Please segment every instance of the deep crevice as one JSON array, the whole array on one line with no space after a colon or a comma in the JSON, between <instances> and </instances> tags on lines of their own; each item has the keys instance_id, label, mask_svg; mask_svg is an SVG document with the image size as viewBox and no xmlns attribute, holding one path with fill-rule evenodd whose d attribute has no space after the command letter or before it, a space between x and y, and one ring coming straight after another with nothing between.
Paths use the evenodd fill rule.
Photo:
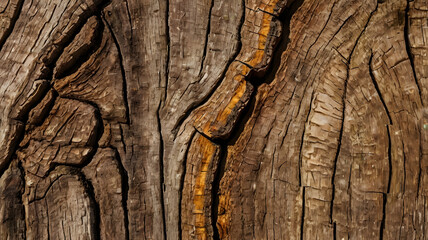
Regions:
<instances>
[{"instance_id":1,"label":"deep crevice","mask_svg":"<svg viewBox=\"0 0 428 240\"><path fill-rule=\"evenodd\" d=\"M223 177L225 173L228 151L228 146L233 146L239 138L250 118L254 112L256 104L256 100L257 88L251 93L250 101L247 106L243 109L238 118L235 125L230 134L228 140L216 139L212 139L200 132L197 132L214 143L220 146L220 150L219 159L215 168L214 175L211 192L212 203L211 210L211 221L213 232L213 240L219 240L220 238L219 232L217 227L219 200L219 196L220 184Z\"/></svg>"},{"instance_id":2,"label":"deep crevice","mask_svg":"<svg viewBox=\"0 0 428 240\"><path fill-rule=\"evenodd\" d=\"M168 91L169 77L169 68L171 59L170 58L171 43L170 36L169 16L169 9L170 1L168 0L166 0L166 10L165 17L166 15L165 24L165 31L166 36L167 52L165 68L165 86L163 99L162 104L165 106L167 98Z\"/></svg>"},{"instance_id":3,"label":"deep crevice","mask_svg":"<svg viewBox=\"0 0 428 240\"><path fill-rule=\"evenodd\" d=\"M377 82L373 73L372 65L373 53L371 53L368 65L369 69L369 74L376 91L381 101L388 118L389 124L393 124L391 116L385 101L383 97Z\"/></svg>"},{"instance_id":4,"label":"deep crevice","mask_svg":"<svg viewBox=\"0 0 428 240\"><path fill-rule=\"evenodd\" d=\"M423 158L423 145L422 143L423 135L421 127L420 126L418 127L419 133L419 137L421 140L419 141L421 141L419 145L419 149L418 170L418 179L416 193L416 198L419 199L421 188L420 190L421 185L422 167L421 163Z\"/></svg>"},{"instance_id":5,"label":"deep crevice","mask_svg":"<svg viewBox=\"0 0 428 240\"><path fill-rule=\"evenodd\" d=\"M314 97L314 92L312 92L310 101L309 105L309 109L303 126L303 131L301 137L300 145L299 150L298 169L299 186L302 186L302 181L301 170L303 162L303 157L302 152L304 143L304 139L306 131L306 124L310 123L309 122L309 118L312 108L312 104Z\"/></svg>"},{"instance_id":6,"label":"deep crevice","mask_svg":"<svg viewBox=\"0 0 428 240\"><path fill-rule=\"evenodd\" d=\"M203 55L200 67L199 74L198 74L201 79L201 76L200 76L203 70L203 67L204 65L207 52L208 45L210 32L211 32L211 23L212 11L214 4L214 0L211 0L211 3L208 15L208 20L206 32L205 39L203 54Z\"/></svg>"},{"instance_id":7,"label":"deep crevice","mask_svg":"<svg viewBox=\"0 0 428 240\"><path fill-rule=\"evenodd\" d=\"M46 119L48 118L49 114L52 110L55 104L56 99L59 97L57 91L50 87L47 94L49 94L49 91L53 92L52 93L52 97L51 101L47 103L39 116L41 117L39 118L38 118L36 122L32 123L32 126L37 127L41 126ZM42 102L45 97L47 97L48 96L44 96L37 105L35 105L32 109ZM30 110L29 114L31 112ZM28 116L27 119L28 121Z\"/></svg>"},{"instance_id":8,"label":"deep crevice","mask_svg":"<svg viewBox=\"0 0 428 240\"><path fill-rule=\"evenodd\" d=\"M23 217L24 221L27 219L24 202L24 197L26 181L25 180L25 176L26 176L24 168L22 167L22 163L21 161L17 161L17 166L21 174L22 188L21 192L20 193L21 197L21 201ZM27 224L24 224L24 228L23 233L24 234L23 239L27 239L26 236L27 228ZM1 174L0 176L1 178Z\"/></svg>"},{"instance_id":9,"label":"deep crevice","mask_svg":"<svg viewBox=\"0 0 428 240\"><path fill-rule=\"evenodd\" d=\"M111 146L108 146L114 150L118 165L118 169L121 176L121 180L122 184L121 183L122 191L122 206L124 213L125 236L125 240L129 240L129 230L128 226L129 224L127 203L128 199L129 185L128 181L129 177L127 172L123 165L120 155L118 151L115 147Z\"/></svg>"},{"instance_id":10,"label":"deep crevice","mask_svg":"<svg viewBox=\"0 0 428 240\"><path fill-rule=\"evenodd\" d=\"M108 2L95 4L94 8L89 8L89 10L83 12L78 18L76 22L69 31L65 33L65 35L61 41L53 45L55 49L51 52L51 58L49 58L45 55L41 55L42 61L44 65L44 69L42 66L42 74L40 77L44 79L48 79L52 80L54 79L53 72L56 66L57 61L64 51L66 47L70 45L73 41L76 36L82 29L87 22L90 17L94 16L98 16L105 6L109 5L111 1L106 1Z\"/></svg>"},{"instance_id":11,"label":"deep crevice","mask_svg":"<svg viewBox=\"0 0 428 240\"><path fill-rule=\"evenodd\" d=\"M49 209L48 204L46 200L47 199L43 199L45 200L46 211L47 215L46 220L47 218L47 224L48 228L47 235L47 240L50 240L50 233L49 228L50 224L49 215Z\"/></svg>"},{"instance_id":12,"label":"deep crevice","mask_svg":"<svg viewBox=\"0 0 428 240\"><path fill-rule=\"evenodd\" d=\"M335 6L337 3L338 2L334 1L330 10L329 11L329 15L321 30L317 35L316 39L315 40L309 47L304 58L306 60L309 53L312 48L317 42L320 37L324 31L328 24L332 15L333 15L333 10ZM340 26L339 30L341 28Z\"/></svg>"},{"instance_id":13,"label":"deep crevice","mask_svg":"<svg viewBox=\"0 0 428 240\"><path fill-rule=\"evenodd\" d=\"M185 178L187 170L187 158L189 150L191 147L193 139L196 133L197 132L193 132L189 139L189 144L186 149L184 156L182 176L181 175L179 190L179 203L178 201L179 215L178 223L179 231L179 239L181 240L182 238L182 205L182 201L184 185Z\"/></svg>"},{"instance_id":14,"label":"deep crevice","mask_svg":"<svg viewBox=\"0 0 428 240\"><path fill-rule=\"evenodd\" d=\"M74 73L79 70L79 69L101 46L102 41L103 37L104 25L101 19L101 17L96 14L92 15L96 17L97 25L94 31L94 35L89 44L85 44L75 51L71 52L70 55L72 57L70 61L64 64L64 66L60 69L56 68L56 73L52 76L56 79L61 79L70 75ZM88 22L91 15L85 22L84 22L82 26L71 39L68 45L72 44L75 39ZM65 46L62 50L62 52L69 46ZM62 54L61 55L55 60L58 60Z\"/></svg>"},{"instance_id":15,"label":"deep crevice","mask_svg":"<svg viewBox=\"0 0 428 240\"><path fill-rule=\"evenodd\" d=\"M402 192L404 196L405 195L406 185L406 165L407 159L405 149L404 142L402 142L402 146L403 160L403 175L404 181L403 188ZM388 153L389 163L391 167L392 162L391 149L391 140L389 140L389 144ZM392 174L392 170L390 166L390 172L389 173L390 175L389 179L391 179ZM391 180L388 181L389 185L390 185ZM418 188L415 190L418 191ZM389 194L389 191L388 192Z\"/></svg>"},{"instance_id":16,"label":"deep crevice","mask_svg":"<svg viewBox=\"0 0 428 240\"><path fill-rule=\"evenodd\" d=\"M227 145L220 145L220 152L218 164L214 173L214 178L212 188L211 196L212 200L211 215L211 221L213 232L213 239L216 240L220 240L220 237L219 232L217 227L219 200L219 193L221 180L224 175L227 158Z\"/></svg>"},{"instance_id":17,"label":"deep crevice","mask_svg":"<svg viewBox=\"0 0 428 240\"><path fill-rule=\"evenodd\" d=\"M259 75L253 71L257 69L252 68L254 67L249 66L252 70L247 79L255 88L259 87L262 83L270 84L274 80L277 73L281 64L281 59L282 55L286 50L291 40L290 38L291 18L300 7L303 4L304 0L296 0L291 2L283 12L277 17L273 15L273 19L277 19L281 23L282 29L281 33L273 47L274 50L272 55L272 59L267 68L266 72L260 76L256 76ZM247 64L242 62L243 64Z\"/></svg>"},{"instance_id":18,"label":"deep crevice","mask_svg":"<svg viewBox=\"0 0 428 240\"><path fill-rule=\"evenodd\" d=\"M388 141L388 160L389 174L387 186L387 193L391 192L390 191L392 175L392 147L390 131L388 124L386 127L387 131Z\"/></svg>"},{"instance_id":19,"label":"deep crevice","mask_svg":"<svg viewBox=\"0 0 428 240\"><path fill-rule=\"evenodd\" d=\"M414 57L411 51L411 46L409 36L409 19L410 1L412 0L407 0L407 4L406 6L404 20L405 20L404 25L404 38L405 42L406 50L411 66L412 72L416 85L418 89L419 97L422 105L424 105L424 102L422 96L421 87L420 87L415 68L414 61Z\"/></svg>"},{"instance_id":20,"label":"deep crevice","mask_svg":"<svg viewBox=\"0 0 428 240\"><path fill-rule=\"evenodd\" d=\"M342 120L341 127L338 140L338 145L334 161L332 180L331 179L332 189L332 197L330 209L330 223L333 223L333 231L334 233L333 238L336 239L336 222L333 221L333 212L335 196L335 182L334 184L336 173L337 167L337 163L339 158L341 147L343 136L344 127L345 119L346 101L348 82L349 78L350 64L354 51L358 44L359 40L365 31L374 13L378 7L378 3L375 8L371 13L363 29L357 39L350 53L346 63L347 70L346 77L344 84L344 91L342 97ZM375 82L372 73L371 66L372 54L369 63L369 71L373 81ZM387 112L388 116L389 118L389 112ZM346 22L349 18L344 21ZM378 92L380 97L380 92ZM339 28L342 28L343 24L342 26ZM349 178L350 180L350 175ZM349 189L349 184L348 187Z\"/></svg>"},{"instance_id":21,"label":"deep crevice","mask_svg":"<svg viewBox=\"0 0 428 240\"><path fill-rule=\"evenodd\" d=\"M167 236L166 223L166 219L165 204L164 200L165 182L164 177L165 179L164 166L164 142L162 132L162 128L160 116L160 110L162 102L163 101L160 101L156 112L157 121L159 137L160 141L159 142L159 161L160 181L160 198L162 213L163 228L164 239L168 239Z\"/></svg>"},{"instance_id":22,"label":"deep crevice","mask_svg":"<svg viewBox=\"0 0 428 240\"><path fill-rule=\"evenodd\" d=\"M72 171L73 169L81 182L82 182L88 196L90 200L91 206L92 204L91 209L92 209L95 216L94 217L94 223L93 221L94 227L94 231L93 236L95 240L99 240L101 239L100 218L101 214L100 213L100 208L99 204L96 200L96 196L94 190L94 188L91 181L85 177L85 176L79 169L73 168Z\"/></svg>"},{"instance_id":23,"label":"deep crevice","mask_svg":"<svg viewBox=\"0 0 428 240\"><path fill-rule=\"evenodd\" d=\"M212 204L211 214L213 233L213 239L220 239L219 233L216 225L218 217L219 196L220 182L224 175L227 158L227 147L235 144L243 132L246 125L254 112L256 105L256 96L260 85L264 83L268 84L272 82L276 75L280 66L282 54L287 48L289 42L290 26L291 19L294 14L299 8L303 4L304 0L299 0L292 2L287 8L278 18L282 26L282 31L277 43L273 47L274 50L271 62L269 64L265 73L261 75L257 74L257 69L251 68L250 74L244 79L254 86L254 90L251 94L250 99L247 105L240 113L236 122L229 136L226 140L218 139L213 139L206 136L205 137L214 143L220 145L220 154L219 161L215 170L212 191ZM241 28L245 19L245 15L244 13L241 24ZM243 2L243 10L245 14L245 3ZM238 48L241 49L242 45ZM200 131L199 133L204 136Z\"/></svg>"},{"instance_id":24,"label":"deep crevice","mask_svg":"<svg viewBox=\"0 0 428 240\"><path fill-rule=\"evenodd\" d=\"M352 56L358 44L360 39L365 32L372 17L377 10L378 8L378 4L380 3L377 3L374 10L371 12L366 23L363 28L356 40L356 41L348 57L347 61L348 69L351 61Z\"/></svg>"},{"instance_id":25,"label":"deep crevice","mask_svg":"<svg viewBox=\"0 0 428 240\"><path fill-rule=\"evenodd\" d=\"M383 240L383 233L385 229L385 223L386 209L387 199L387 195L386 193L382 193L383 199L382 217L380 228L379 237L380 240Z\"/></svg>"},{"instance_id":26,"label":"deep crevice","mask_svg":"<svg viewBox=\"0 0 428 240\"><path fill-rule=\"evenodd\" d=\"M305 211L305 191L306 187L302 187L302 213L301 218L300 235L300 240L303 240L304 238L304 227Z\"/></svg>"},{"instance_id":27,"label":"deep crevice","mask_svg":"<svg viewBox=\"0 0 428 240\"><path fill-rule=\"evenodd\" d=\"M342 97L342 119L340 131L339 133L338 144L334 161L332 179L331 178L332 192L332 197L330 209L330 223L333 223L334 229L334 238L336 238L336 222L333 221L333 211L335 196L335 179L337 167L337 163L339 158L341 147L343 135L344 125L345 119L346 101L345 101L347 93L347 87L349 75L349 67L347 67L347 75L344 84L344 91Z\"/></svg>"},{"instance_id":28,"label":"deep crevice","mask_svg":"<svg viewBox=\"0 0 428 240\"><path fill-rule=\"evenodd\" d=\"M334 222L333 225L333 240L336 240L337 239L337 235L336 237L337 233L337 229L336 222Z\"/></svg>"}]
</instances>

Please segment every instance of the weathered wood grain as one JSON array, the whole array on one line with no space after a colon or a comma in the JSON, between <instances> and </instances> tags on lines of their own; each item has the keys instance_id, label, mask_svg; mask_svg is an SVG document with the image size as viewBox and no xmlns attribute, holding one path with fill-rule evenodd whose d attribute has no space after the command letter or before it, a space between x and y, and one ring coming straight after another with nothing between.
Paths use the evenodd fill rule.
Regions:
<instances>
[{"instance_id":1,"label":"weathered wood grain","mask_svg":"<svg viewBox=\"0 0 428 240\"><path fill-rule=\"evenodd\" d=\"M141 0L5 0L0 3L0 155L0 239L425 239L427 235L427 171L428 111L426 107L428 90L428 2L424 0L318 0L237 0L170 1Z\"/></svg>"}]
</instances>

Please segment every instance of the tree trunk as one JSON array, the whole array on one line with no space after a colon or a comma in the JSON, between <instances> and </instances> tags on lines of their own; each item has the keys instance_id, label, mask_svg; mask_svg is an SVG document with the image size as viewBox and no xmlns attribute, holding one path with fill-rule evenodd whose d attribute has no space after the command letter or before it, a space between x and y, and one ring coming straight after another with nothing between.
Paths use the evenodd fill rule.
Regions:
<instances>
[{"instance_id":1,"label":"tree trunk","mask_svg":"<svg viewBox=\"0 0 428 240\"><path fill-rule=\"evenodd\" d=\"M180 0L0 0L0 136L0 239L338 239L428 239L428 147L428 28L428 0L202 0L198 1Z\"/></svg>"}]
</instances>

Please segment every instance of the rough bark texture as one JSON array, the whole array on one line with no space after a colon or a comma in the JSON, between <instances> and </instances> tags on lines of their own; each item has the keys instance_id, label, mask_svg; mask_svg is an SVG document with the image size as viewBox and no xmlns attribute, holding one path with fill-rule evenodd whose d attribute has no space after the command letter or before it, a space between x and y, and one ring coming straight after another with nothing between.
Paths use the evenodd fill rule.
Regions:
<instances>
[{"instance_id":1,"label":"rough bark texture","mask_svg":"<svg viewBox=\"0 0 428 240\"><path fill-rule=\"evenodd\" d=\"M212 0L0 0L0 170L0 239L333 239L428 239L428 132L428 96L428 0Z\"/></svg>"}]
</instances>

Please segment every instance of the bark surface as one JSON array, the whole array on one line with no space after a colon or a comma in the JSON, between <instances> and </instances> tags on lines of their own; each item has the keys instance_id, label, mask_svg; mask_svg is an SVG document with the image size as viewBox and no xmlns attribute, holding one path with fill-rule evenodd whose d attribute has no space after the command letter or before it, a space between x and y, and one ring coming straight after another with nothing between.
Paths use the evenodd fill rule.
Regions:
<instances>
[{"instance_id":1,"label":"bark surface","mask_svg":"<svg viewBox=\"0 0 428 240\"><path fill-rule=\"evenodd\" d=\"M0 167L0 239L373 239L428 239L428 135L428 0L205 0L1 0L0 5Z\"/></svg>"}]
</instances>

